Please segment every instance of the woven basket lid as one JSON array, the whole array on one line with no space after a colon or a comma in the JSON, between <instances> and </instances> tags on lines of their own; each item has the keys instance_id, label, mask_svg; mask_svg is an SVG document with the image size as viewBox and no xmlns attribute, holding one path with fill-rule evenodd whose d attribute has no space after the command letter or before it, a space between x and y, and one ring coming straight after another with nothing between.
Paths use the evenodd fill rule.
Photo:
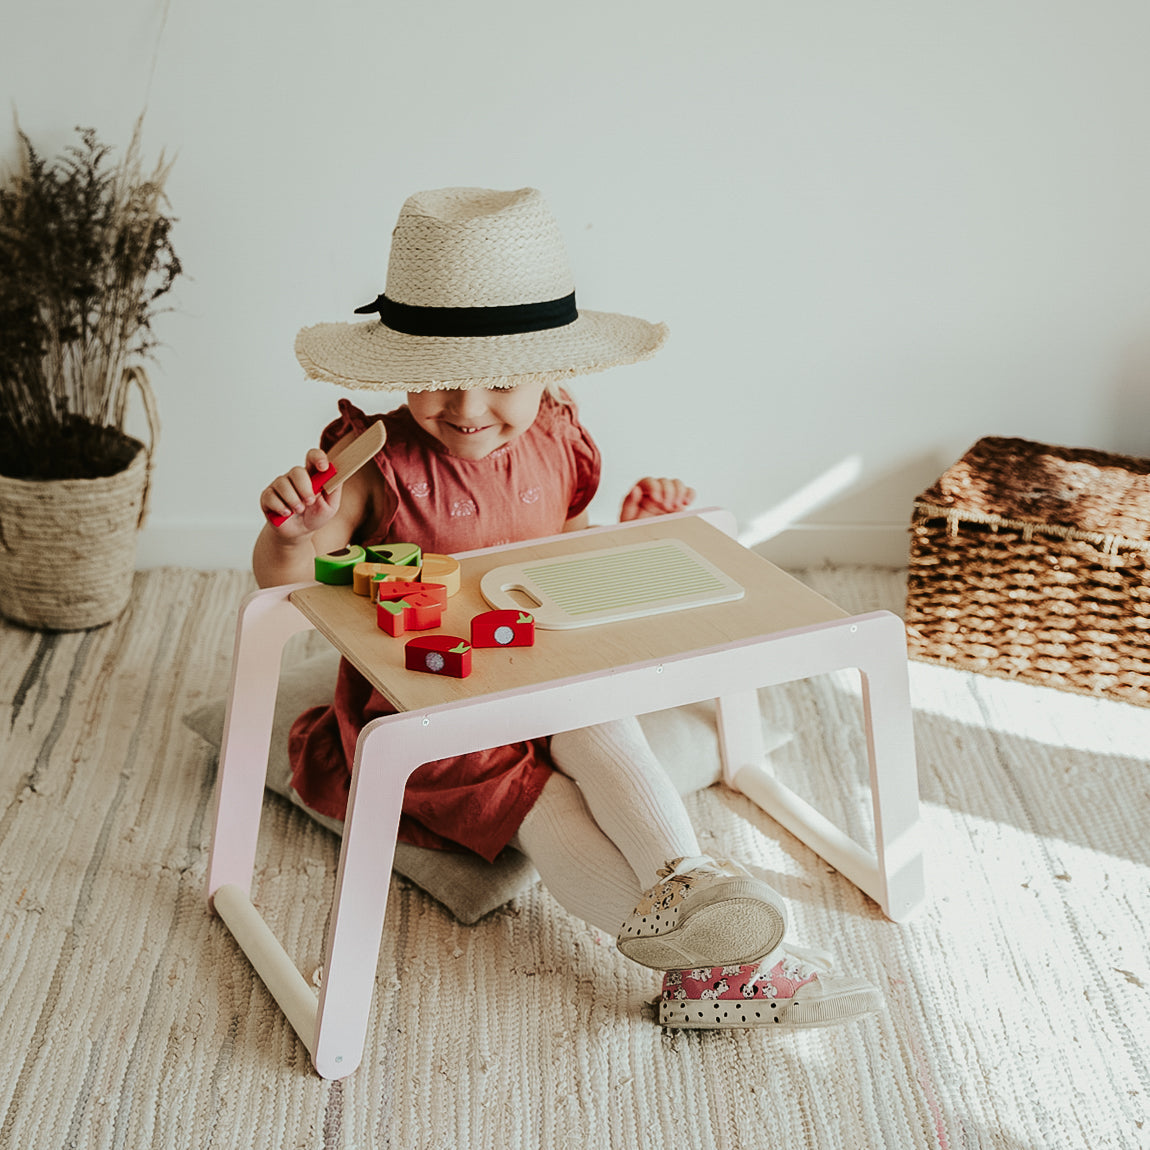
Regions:
<instances>
[{"instance_id":1,"label":"woven basket lid","mask_svg":"<svg viewBox=\"0 0 1150 1150\"><path fill-rule=\"evenodd\" d=\"M1091 536L1115 536L1134 541L1150 539L1150 460L1082 448L1052 446L1017 438L987 437L976 442L969 451L916 500L916 506L929 513L989 523L1006 522L1057 527Z\"/></svg>"}]
</instances>

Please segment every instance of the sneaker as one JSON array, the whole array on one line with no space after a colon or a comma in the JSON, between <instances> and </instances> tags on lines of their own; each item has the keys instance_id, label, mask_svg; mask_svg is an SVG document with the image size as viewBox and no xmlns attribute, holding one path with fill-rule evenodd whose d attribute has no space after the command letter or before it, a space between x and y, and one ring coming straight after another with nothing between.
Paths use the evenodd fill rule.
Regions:
<instances>
[{"instance_id":1,"label":"sneaker","mask_svg":"<svg viewBox=\"0 0 1150 1150\"><path fill-rule=\"evenodd\" d=\"M780 945L786 929L787 917L783 898L766 882L735 862L702 856L672 860L657 872L662 880L644 893L635 911L625 921L616 940L619 950L627 957L644 966L665 971L756 962Z\"/></svg>"},{"instance_id":2,"label":"sneaker","mask_svg":"<svg viewBox=\"0 0 1150 1150\"><path fill-rule=\"evenodd\" d=\"M851 1021L882 1009L883 999L879 989L861 978L834 975L818 960L824 954L786 946L759 964L721 966L666 972L658 1017L664 1027L705 1029L768 1026L791 1029L823 1027Z\"/></svg>"}]
</instances>

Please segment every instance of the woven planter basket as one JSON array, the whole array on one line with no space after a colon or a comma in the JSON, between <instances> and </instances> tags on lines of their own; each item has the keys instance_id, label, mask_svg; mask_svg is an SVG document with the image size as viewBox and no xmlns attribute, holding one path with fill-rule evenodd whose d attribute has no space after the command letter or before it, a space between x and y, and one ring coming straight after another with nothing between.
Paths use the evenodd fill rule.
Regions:
<instances>
[{"instance_id":1,"label":"woven planter basket","mask_svg":"<svg viewBox=\"0 0 1150 1150\"><path fill-rule=\"evenodd\" d=\"M914 503L906 617L909 652L912 658L1150 706L1150 460L1080 449L1053 447L1022 439L983 438Z\"/></svg>"},{"instance_id":2,"label":"woven planter basket","mask_svg":"<svg viewBox=\"0 0 1150 1150\"><path fill-rule=\"evenodd\" d=\"M143 395L150 431L150 445L141 444L127 468L103 479L29 481L0 476L0 614L13 621L35 629L68 631L88 629L110 623L122 613L131 597L138 530L145 518L158 425L153 396L143 371L137 368L126 371L116 409L116 426L122 427L129 384L135 383Z\"/></svg>"}]
</instances>

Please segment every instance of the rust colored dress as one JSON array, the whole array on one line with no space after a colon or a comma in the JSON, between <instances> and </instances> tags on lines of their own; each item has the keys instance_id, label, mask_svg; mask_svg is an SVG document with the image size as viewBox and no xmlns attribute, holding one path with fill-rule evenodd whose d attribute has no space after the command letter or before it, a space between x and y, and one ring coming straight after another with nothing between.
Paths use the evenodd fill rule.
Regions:
<instances>
[{"instance_id":1,"label":"rust colored dress","mask_svg":"<svg viewBox=\"0 0 1150 1150\"><path fill-rule=\"evenodd\" d=\"M411 542L432 553L448 554L553 535L588 506L599 484L600 458L597 447L579 423L574 403L545 395L533 426L510 443L478 461L459 460L419 427L406 406L384 415L367 416L346 400L340 400L340 416L324 430L320 445L326 450L347 434L382 419L387 429L387 447L374 461L383 478L386 494L384 515L357 543ZM399 829L400 840L421 847L470 850L492 862L515 834L553 769L545 738L422 764L408 779ZM288 739L293 785L307 806L337 820L345 817L354 752L360 730L371 720L396 710L348 661L341 660L332 705L311 708L295 720Z\"/></svg>"}]
</instances>

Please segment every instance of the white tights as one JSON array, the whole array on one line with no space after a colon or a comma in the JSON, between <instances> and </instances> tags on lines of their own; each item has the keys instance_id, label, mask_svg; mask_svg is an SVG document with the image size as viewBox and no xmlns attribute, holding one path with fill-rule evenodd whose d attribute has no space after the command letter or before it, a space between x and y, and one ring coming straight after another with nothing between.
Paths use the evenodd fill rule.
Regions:
<instances>
[{"instance_id":1,"label":"white tights","mask_svg":"<svg viewBox=\"0 0 1150 1150\"><path fill-rule=\"evenodd\" d=\"M657 882L657 869L673 858L700 855L699 845L680 795L652 751L635 718L553 735L550 752L556 769L511 843L531 860L549 891L567 911L614 936L636 905L642 892Z\"/></svg>"}]
</instances>

